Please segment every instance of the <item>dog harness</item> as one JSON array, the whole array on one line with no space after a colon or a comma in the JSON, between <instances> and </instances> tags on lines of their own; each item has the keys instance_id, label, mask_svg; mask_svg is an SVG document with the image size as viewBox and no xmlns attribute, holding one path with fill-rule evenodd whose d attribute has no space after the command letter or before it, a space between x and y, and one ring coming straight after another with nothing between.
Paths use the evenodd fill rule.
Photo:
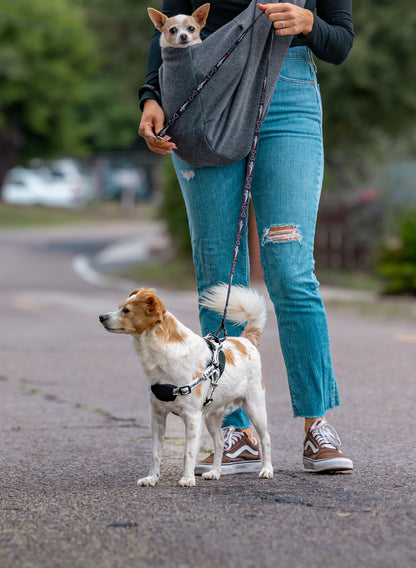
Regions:
<instances>
[{"instance_id":1,"label":"dog harness","mask_svg":"<svg viewBox=\"0 0 416 568\"><path fill-rule=\"evenodd\" d=\"M222 342L225 338L221 340L216 336L212 334L208 334L204 339L212 352L211 359L207 367L201 376L188 385L180 387L170 384L156 383L151 386L152 393L160 400L166 402L174 401L178 395L184 396L190 394L195 387L209 379L212 387L203 405L208 406L213 400L213 394L218 384L219 379L223 373L225 366L225 355L222 346Z\"/></svg>"}]
</instances>

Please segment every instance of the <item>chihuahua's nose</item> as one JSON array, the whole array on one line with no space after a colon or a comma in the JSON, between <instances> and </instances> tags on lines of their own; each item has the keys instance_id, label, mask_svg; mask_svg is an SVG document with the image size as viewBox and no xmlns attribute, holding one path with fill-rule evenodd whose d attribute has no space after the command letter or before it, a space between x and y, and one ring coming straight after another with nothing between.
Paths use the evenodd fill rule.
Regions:
<instances>
[{"instance_id":1,"label":"chihuahua's nose","mask_svg":"<svg viewBox=\"0 0 416 568\"><path fill-rule=\"evenodd\" d=\"M104 314L105 315L99 315L99 321L104 324L106 322L107 322L109 318L108 315Z\"/></svg>"},{"instance_id":2,"label":"chihuahua's nose","mask_svg":"<svg viewBox=\"0 0 416 568\"><path fill-rule=\"evenodd\" d=\"M184 41L188 41L188 37L187 34L184 33L180 35L180 37L181 41L186 42Z\"/></svg>"}]
</instances>

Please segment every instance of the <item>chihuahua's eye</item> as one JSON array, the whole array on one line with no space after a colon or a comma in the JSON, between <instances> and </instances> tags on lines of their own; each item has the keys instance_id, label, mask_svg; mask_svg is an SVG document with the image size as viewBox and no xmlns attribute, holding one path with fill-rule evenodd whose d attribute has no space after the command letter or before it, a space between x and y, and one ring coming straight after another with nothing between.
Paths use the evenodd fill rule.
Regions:
<instances>
[{"instance_id":1,"label":"chihuahua's eye","mask_svg":"<svg viewBox=\"0 0 416 568\"><path fill-rule=\"evenodd\" d=\"M188 29L189 32L192 33L195 31L195 27L191 26L189 26Z\"/></svg>"},{"instance_id":2,"label":"chihuahua's eye","mask_svg":"<svg viewBox=\"0 0 416 568\"><path fill-rule=\"evenodd\" d=\"M177 28L175 27L173 27L169 29L169 31L171 34L175 34L177 32Z\"/></svg>"},{"instance_id":3,"label":"chihuahua's eye","mask_svg":"<svg viewBox=\"0 0 416 568\"><path fill-rule=\"evenodd\" d=\"M125 307L122 309L122 313L125 314L131 313L130 312L130 310L126 307Z\"/></svg>"}]
</instances>

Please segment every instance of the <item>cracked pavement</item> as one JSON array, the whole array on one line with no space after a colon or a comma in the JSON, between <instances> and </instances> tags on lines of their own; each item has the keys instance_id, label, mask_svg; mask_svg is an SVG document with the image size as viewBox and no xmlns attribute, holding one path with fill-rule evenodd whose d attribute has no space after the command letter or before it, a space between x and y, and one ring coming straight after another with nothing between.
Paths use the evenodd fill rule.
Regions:
<instances>
[{"instance_id":1,"label":"cracked pavement","mask_svg":"<svg viewBox=\"0 0 416 568\"><path fill-rule=\"evenodd\" d=\"M101 247L149 234L149 228L128 222L115 225L0 232L0 310L1 318L0 349L0 567L5 568L48 568L189 567L193 566L290 568L327 566L397 568L416 567L416 465L413 436L415 394L416 342L415 302L407 301L407 318L389 317L381 305L356 304L351 298L333 301L328 293L328 316L335 365L340 385L342 406L328 416L344 441L345 452L353 458L355 467L353 474L315 475L302 471L302 422L292 419L284 367L280 352L276 347L276 324L271 309L261 345L266 384L275 476L273 480L259 480L255 474L222 477L217 483L198 479L196 489L178 488L183 452L183 425L176 416L169 417L161 480L157 489L138 487L135 481L146 473L150 458L150 436L146 382L127 337L107 334L98 323L98 314L119 304L130 289L128 283L94 285L81 279L71 265L75 255L100 253ZM186 325L198 330L195 292L159 291L166 304ZM204 433L202 447L210 448L208 436Z\"/></svg>"}]
</instances>

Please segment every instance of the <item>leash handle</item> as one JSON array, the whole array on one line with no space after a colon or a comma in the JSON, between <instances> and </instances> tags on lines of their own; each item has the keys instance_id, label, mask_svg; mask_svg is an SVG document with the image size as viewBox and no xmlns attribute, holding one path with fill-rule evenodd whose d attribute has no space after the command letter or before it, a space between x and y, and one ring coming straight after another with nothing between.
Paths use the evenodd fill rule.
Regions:
<instances>
[{"instance_id":1,"label":"leash handle","mask_svg":"<svg viewBox=\"0 0 416 568\"><path fill-rule=\"evenodd\" d=\"M225 306L220 327L217 331L216 336L222 333L225 339L227 334L225 324L232 283L234 275L241 242L243 229L245 225L251 194L252 177L255 163L260 131L263 122L264 104L270 64L273 42L273 28L269 31L270 39L270 44L267 59L266 69L258 107L258 113L246 169L245 180L237 228L234 245L233 254Z\"/></svg>"}]
</instances>

